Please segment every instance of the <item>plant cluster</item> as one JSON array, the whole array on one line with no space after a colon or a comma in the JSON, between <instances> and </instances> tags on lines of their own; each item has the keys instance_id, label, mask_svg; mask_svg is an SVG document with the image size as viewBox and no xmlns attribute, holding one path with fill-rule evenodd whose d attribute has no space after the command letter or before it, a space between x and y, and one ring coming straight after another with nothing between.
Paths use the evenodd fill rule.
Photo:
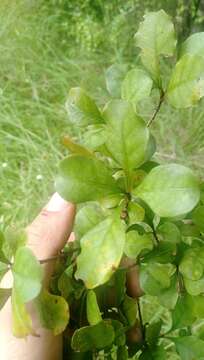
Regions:
<instances>
[{"instance_id":1,"label":"plant cluster","mask_svg":"<svg viewBox=\"0 0 204 360\"><path fill-rule=\"evenodd\" d=\"M170 17L163 10L146 14L135 36L136 44L140 51L141 65L132 69L124 76L124 67L113 65L106 72L107 87L112 97L102 111L82 88L71 88L66 104L69 117L79 135L77 143L67 136L63 140L70 154L60 162L55 188L64 199L80 205L76 217L74 232L77 240L67 246L58 258L55 273L51 281L49 291L43 288L43 276L40 263L26 246L26 233L7 230L0 238L0 275L4 275L8 268L12 270L14 282L13 289L0 289L0 301L1 307L11 294L13 318L13 333L21 338L33 333L32 321L26 309L26 303L33 301L37 308L42 325L56 335L64 332L65 356L72 359L127 359L133 356L141 360L150 359L159 360L166 359L170 349L174 349L182 360L204 359L204 340L202 324L204 317L204 196L203 185L191 170L180 164L161 165L155 160L156 142L149 129L164 102L178 109L194 106L204 95L204 33L193 34L183 44L176 55L176 35ZM171 314L168 328L163 320L146 322L143 300L147 295L157 300ZM147 124L139 114L140 103L153 96L158 103ZM162 71L169 67L168 76Z\"/></svg>"}]
</instances>

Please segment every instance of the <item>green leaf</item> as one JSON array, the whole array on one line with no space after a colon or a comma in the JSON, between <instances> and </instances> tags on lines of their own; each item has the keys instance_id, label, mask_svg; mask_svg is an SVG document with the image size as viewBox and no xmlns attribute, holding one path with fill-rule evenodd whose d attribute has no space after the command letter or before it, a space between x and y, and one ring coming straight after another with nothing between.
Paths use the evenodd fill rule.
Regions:
<instances>
[{"instance_id":1,"label":"green leaf","mask_svg":"<svg viewBox=\"0 0 204 360\"><path fill-rule=\"evenodd\" d=\"M199 360L203 359L204 355L204 341L203 341L199 339L194 336L184 336L186 337L175 338L171 338L171 340L175 343L176 349L181 358L181 360Z\"/></svg>"},{"instance_id":2,"label":"green leaf","mask_svg":"<svg viewBox=\"0 0 204 360\"><path fill-rule=\"evenodd\" d=\"M204 58L200 57L197 55L193 55L185 54L179 61L176 65L172 73L168 87L167 92L167 98L170 104L176 108L187 108L196 104L204 95Z\"/></svg>"},{"instance_id":3,"label":"green leaf","mask_svg":"<svg viewBox=\"0 0 204 360\"><path fill-rule=\"evenodd\" d=\"M0 262L5 263L7 264L8 262L8 260L5 255L4 250L3 248L6 241L5 237L2 231L0 229ZM1 269L0 271L0 280L1 278Z\"/></svg>"},{"instance_id":4,"label":"green leaf","mask_svg":"<svg viewBox=\"0 0 204 360\"><path fill-rule=\"evenodd\" d=\"M167 355L165 350L163 346L161 345L156 347L144 350L141 355L140 354L139 360L165 360L167 359Z\"/></svg>"},{"instance_id":5,"label":"green leaf","mask_svg":"<svg viewBox=\"0 0 204 360\"><path fill-rule=\"evenodd\" d=\"M193 209L199 200L200 192L197 179L191 170L181 165L175 164L171 164L167 165L161 165L153 168L140 185L135 189L133 193L145 201L156 214L162 217L171 217L187 213Z\"/></svg>"},{"instance_id":6,"label":"green leaf","mask_svg":"<svg viewBox=\"0 0 204 360\"><path fill-rule=\"evenodd\" d=\"M56 190L61 196L67 200L75 203L79 203L89 201L96 200L115 193L119 193L120 189L118 188L116 183L112 176L111 172L105 165L102 161L96 158L92 158L80 156L75 155L68 157L61 161L59 169L59 173L56 179Z\"/></svg>"},{"instance_id":7,"label":"green leaf","mask_svg":"<svg viewBox=\"0 0 204 360\"><path fill-rule=\"evenodd\" d=\"M127 65L123 64L113 64L106 70L105 75L106 85L107 89L111 96L116 98L120 98L121 92L121 85L127 71Z\"/></svg>"},{"instance_id":8,"label":"green leaf","mask_svg":"<svg viewBox=\"0 0 204 360\"><path fill-rule=\"evenodd\" d=\"M187 291L190 295L195 296L200 295L204 290L204 277L196 281L188 279L184 277L184 281L185 287Z\"/></svg>"},{"instance_id":9,"label":"green leaf","mask_svg":"<svg viewBox=\"0 0 204 360\"><path fill-rule=\"evenodd\" d=\"M152 250L153 246L153 238L152 234L146 233L145 233L142 235L141 235L136 231L135 230L127 232L126 237L126 241L124 251L127 256L134 259L139 255L141 251L146 250Z\"/></svg>"},{"instance_id":10,"label":"green leaf","mask_svg":"<svg viewBox=\"0 0 204 360\"><path fill-rule=\"evenodd\" d=\"M201 296L195 296L193 297L194 305L194 309L195 315L196 315L198 319L204 319L204 299L203 295L199 295Z\"/></svg>"},{"instance_id":11,"label":"green leaf","mask_svg":"<svg viewBox=\"0 0 204 360\"><path fill-rule=\"evenodd\" d=\"M63 297L55 295L50 294L47 290L43 290L35 301L36 305L38 311L41 324L44 328L51 330L54 335L58 335L62 333L65 329L69 321L69 308L68 304Z\"/></svg>"},{"instance_id":12,"label":"green leaf","mask_svg":"<svg viewBox=\"0 0 204 360\"><path fill-rule=\"evenodd\" d=\"M145 215L145 211L143 207L138 204L133 202L129 202L128 207L129 225L130 225L134 224L138 222L142 222L144 219Z\"/></svg>"},{"instance_id":13,"label":"green leaf","mask_svg":"<svg viewBox=\"0 0 204 360\"><path fill-rule=\"evenodd\" d=\"M97 107L94 101L86 94L84 90L78 87L77 87L70 89L67 101L66 102L66 108L69 118L70 121L78 126L86 126L90 124L95 124L99 123L99 124L103 122L100 112Z\"/></svg>"},{"instance_id":14,"label":"green leaf","mask_svg":"<svg viewBox=\"0 0 204 360\"><path fill-rule=\"evenodd\" d=\"M156 81L160 76L160 72L159 59L160 55L168 56L172 56L174 53L176 45L176 41L175 36L174 27L169 16L162 10L156 12L150 12L144 16L144 21L140 23L139 29L135 36L136 40L136 44L141 50L141 59L143 64L146 68L153 76Z\"/></svg>"},{"instance_id":15,"label":"green leaf","mask_svg":"<svg viewBox=\"0 0 204 360\"><path fill-rule=\"evenodd\" d=\"M101 146L105 143L106 139L106 130L104 125L89 125L86 130L82 136L82 142L85 147L93 151L99 150Z\"/></svg>"},{"instance_id":16,"label":"green leaf","mask_svg":"<svg viewBox=\"0 0 204 360\"><path fill-rule=\"evenodd\" d=\"M89 203L81 208L77 213L76 215L74 228L74 232L77 238L79 238L79 239L84 235L92 228L95 226L105 218L104 214L100 206L96 203Z\"/></svg>"},{"instance_id":17,"label":"green leaf","mask_svg":"<svg viewBox=\"0 0 204 360\"><path fill-rule=\"evenodd\" d=\"M181 55L189 54L192 55L198 55L203 57L204 55L204 32L199 32L194 34L193 34L187 38L185 42L183 44L181 50Z\"/></svg>"},{"instance_id":18,"label":"green leaf","mask_svg":"<svg viewBox=\"0 0 204 360\"><path fill-rule=\"evenodd\" d=\"M138 68L137 68L130 70L127 74L122 84L121 93L122 99L126 100L132 103L135 109L137 103L144 98L149 96L153 85L153 81L145 71Z\"/></svg>"},{"instance_id":19,"label":"green leaf","mask_svg":"<svg viewBox=\"0 0 204 360\"><path fill-rule=\"evenodd\" d=\"M123 324L117 320L111 319L106 320L106 322L110 324L113 327L115 334L114 344L117 346L121 346L125 345L126 341L126 339L125 332L126 328L124 328Z\"/></svg>"},{"instance_id":20,"label":"green leaf","mask_svg":"<svg viewBox=\"0 0 204 360\"><path fill-rule=\"evenodd\" d=\"M148 325L148 327L146 329L146 334L145 332L146 338L146 340L150 346L156 345L157 341L158 343L159 336L161 329L162 325L162 321L160 320L158 321Z\"/></svg>"},{"instance_id":21,"label":"green leaf","mask_svg":"<svg viewBox=\"0 0 204 360\"><path fill-rule=\"evenodd\" d=\"M93 350L98 349L103 349L108 346L109 346L113 343L114 339L114 331L113 327L104 321L103 321L98 324L93 326L91 326L81 327L80 329L76 330L72 338L72 340L71 345L73 349L77 351L84 352Z\"/></svg>"},{"instance_id":22,"label":"green leaf","mask_svg":"<svg viewBox=\"0 0 204 360\"><path fill-rule=\"evenodd\" d=\"M15 291L18 296L19 300L24 303L28 302L37 297L41 291L43 275L42 269L40 264L33 254L31 250L25 247L19 247L16 253L13 268L12 266L12 271L14 279L14 285Z\"/></svg>"},{"instance_id":23,"label":"green leaf","mask_svg":"<svg viewBox=\"0 0 204 360\"><path fill-rule=\"evenodd\" d=\"M12 308L12 331L13 335L20 338L25 337L30 334L33 334L32 323L31 317L30 316L26 310L24 303L22 302L15 289L13 287L11 300Z\"/></svg>"},{"instance_id":24,"label":"green leaf","mask_svg":"<svg viewBox=\"0 0 204 360\"><path fill-rule=\"evenodd\" d=\"M122 256L125 242L125 233L123 225L120 219L115 217L110 217L97 225L86 234L84 236L81 240L81 252L77 259L77 271L75 275L77 279L82 279L85 283L86 287L90 289L102 284L109 280L109 279L119 264Z\"/></svg>"},{"instance_id":25,"label":"green leaf","mask_svg":"<svg viewBox=\"0 0 204 360\"><path fill-rule=\"evenodd\" d=\"M8 299L11 295L11 289L4 288L0 288L0 311L3 308Z\"/></svg>"},{"instance_id":26,"label":"green leaf","mask_svg":"<svg viewBox=\"0 0 204 360\"><path fill-rule=\"evenodd\" d=\"M172 330L192 325L196 319L196 317L194 311L194 301L192 297L188 294L186 293L184 294L179 296L175 307L172 313Z\"/></svg>"},{"instance_id":27,"label":"green leaf","mask_svg":"<svg viewBox=\"0 0 204 360\"><path fill-rule=\"evenodd\" d=\"M73 141L69 136L64 136L64 138L62 140L63 145L73 154L85 156L92 156L92 154L89 150Z\"/></svg>"},{"instance_id":28,"label":"green leaf","mask_svg":"<svg viewBox=\"0 0 204 360\"><path fill-rule=\"evenodd\" d=\"M103 115L107 123L107 135L106 146L115 161L124 169L128 171L132 170L140 166L144 161L148 142L149 138L149 131L144 121L139 117L135 113L133 109L132 105L124 100L114 100L107 104L104 110Z\"/></svg>"},{"instance_id":29,"label":"green leaf","mask_svg":"<svg viewBox=\"0 0 204 360\"><path fill-rule=\"evenodd\" d=\"M133 326L136 322L137 316L137 304L136 300L126 295L122 304L122 309L125 316L127 320L129 326Z\"/></svg>"},{"instance_id":30,"label":"green leaf","mask_svg":"<svg viewBox=\"0 0 204 360\"><path fill-rule=\"evenodd\" d=\"M96 295L94 291L93 290L89 290L87 294L87 300L86 304L87 308L87 318L90 325L95 325L102 321L102 318L98 304Z\"/></svg>"},{"instance_id":31,"label":"green leaf","mask_svg":"<svg viewBox=\"0 0 204 360\"><path fill-rule=\"evenodd\" d=\"M143 165L142 169L147 172L149 172L153 167L157 166L157 163L155 162L149 161L152 157L156 151L156 142L155 138L151 133L150 135L146 151L145 159L145 163Z\"/></svg>"},{"instance_id":32,"label":"green leaf","mask_svg":"<svg viewBox=\"0 0 204 360\"><path fill-rule=\"evenodd\" d=\"M154 296L156 296L160 294L162 289L165 289L170 287L171 283L171 277L175 271L175 267L171 264L170 264L149 263L148 265L142 265L140 271L140 283L141 287L145 293Z\"/></svg>"},{"instance_id":33,"label":"green leaf","mask_svg":"<svg viewBox=\"0 0 204 360\"><path fill-rule=\"evenodd\" d=\"M179 270L185 278L189 279L190 280L198 280L202 277L204 269L204 257L200 258L203 253L202 249L197 249L193 248L195 249L188 249L185 253L179 265Z\"/></svg>"},{"instance_id":34,"label":"green leaf","mask_svg":"<svg viewBox=\"0 0 204 360\"><path fill-rule=\"evenodd\" d=\"M164 223L158 227L157 232L161 237L162 239L162 241L169 242L174 244L179 243L181 239L181 235L179 230L177 226L173 223L169 222L166 222Z\"/></svg>"},{"instance_id":35,"label":"green leaf","mask_svg":"<svg viewBox=\"0 0 204 360\"><path fill-rule=\"evenodd\" d=\"M200 206L198 207L193 211L192 215L192 219L195 225L199 228L201 232L204 232L204 206Z\"/></svg>"},{"instance_id":36,"label":"green leaf","mask_svg":"<svg viewBox=\"0 0 204 360\"><path fill-rule=\"evenodd\" d=\"M177 280L177 276L174 275L171 279L171 284L169 288L165 289L161 289L157 295L159 301L161 305L168 309L174 309L175 306L178 298L178 289Z\"/></svg>"},{"instance_id":37,"label":"green leaf","mask_svg":"<svg viewBox=\"0 0 204 360\"><path fill-rule=\"evenodd\" d=\"M27 241L27 234L25 230L26 229L21 229L13 227L12 228L11 226L7 228L5 232L5 238L8 245L11 251L12 255L15 255L16 252L19 247L26 245Z\"/></svg>"}]
</instances>

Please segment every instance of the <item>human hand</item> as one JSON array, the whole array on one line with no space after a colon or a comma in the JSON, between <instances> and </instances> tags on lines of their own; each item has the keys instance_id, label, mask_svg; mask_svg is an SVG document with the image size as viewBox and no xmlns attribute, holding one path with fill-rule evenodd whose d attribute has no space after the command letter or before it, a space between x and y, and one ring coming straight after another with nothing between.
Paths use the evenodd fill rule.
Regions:
<instances>
[{"instance_id":1,"label":"human hand","mask_svg":"<svg viewBox=\"0 0 204 360\"><path fill-rule=\"evenodd\" d=\"M64 246L70 237L73 225L75 213L75 209L74 205L65 201L56 193L55 193L45 207L31 224L27 227L28 239L28 246L39 260L55 257ZM29 336L26 340L22 339L18 339L12 336L12 324L11 303L9 299L0 313L0 359L9 360L28 360L60 360L62 357L62 336L58 336L54 337L49 331L40 328L38 323L35 317L35 313L32 313L32 317L36 332L41 336L37 337ZM44 266L45 270L45 277L47 283L49 279L54 267L54 262L52 261ZM7 273L1 284L1 287L11 287L12 275Z\"/></svg>"}]
</instances>

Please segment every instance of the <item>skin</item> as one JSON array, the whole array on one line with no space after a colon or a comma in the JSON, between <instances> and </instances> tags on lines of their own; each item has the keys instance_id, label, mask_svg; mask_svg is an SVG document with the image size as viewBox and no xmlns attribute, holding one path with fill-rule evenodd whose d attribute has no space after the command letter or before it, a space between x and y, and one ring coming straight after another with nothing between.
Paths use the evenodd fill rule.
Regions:
<instances>
[{"instance_id":1,"label":"skin","mask_svg":"<svg viewBox=\"0 0 204 360\"><path fill-rule=\"evenodd\" d=\"M28 245L36 256L40 260L56 256L66 243L70 236L72 230L75 213L75 209L74 205L64 201L58 194L54 194L50 201L33 222L27 229L28 237ZM33 321L33 326L38 337L29 336L25 339L19 339L12 336L12 327L11 304L9 299L0 313L0 359L9 360L57 360L62 360L62 336L54 336L48 331L41 328L34 310L29 304L29 311ZM50 262L44 266L45 280L45 286L47 286L54 267L54 263ZM12 287L12 276L8 272L0 285L2 287Z\"/></svg>"},{"instance_id":2,"label":"skin","mask_svg":"<svg viewBox=\"0 0 204 360\"><path fill-rule=\"evenodd\" d=\"M72 241L74 237L72 231L75 214L75 206L63 200L59 195L55 193L47 205L43 208L38 216L27 228L28 238L28 245L39 260L42 260L56 256L65 245L68 240ZM34 331L39 336L29 336L25 339L18 339L12 335L12 326L11 303L9 299L0 312L0 359L9 360L62 360L62 336L53 336L51 332L41 327L34 309L30 303L27 308L32 318ZM127 273L127 291L129 296L136 298L142 295L138 279L138 270L137 266L133 266ZM44 265L44 286L47 287L54 268L54 261L52 261ZM8 272L0 284L1 288L8 288L12 287L12 274ZM130 337L138 340L138 326L134 332L134 334L130 333ZM125 259L123 266L132 266L132 260Z\"/></svg>"}]
</instances>

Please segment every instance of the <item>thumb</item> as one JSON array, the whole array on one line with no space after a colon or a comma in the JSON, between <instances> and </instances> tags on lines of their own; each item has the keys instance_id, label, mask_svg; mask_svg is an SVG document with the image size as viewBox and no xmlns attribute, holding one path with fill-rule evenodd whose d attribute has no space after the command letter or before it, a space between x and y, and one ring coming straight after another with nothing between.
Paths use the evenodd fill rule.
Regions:
<instances>
[{"instance_id":1,"label":"thumb","mask_svg":"<svg viewBox=\"0 0 204 360\"><path fill-rule=\"evenodd\" d=\"M75 206L61 198L56 192L51 198L47 205L42 209L40 213L33 222L29 225L27 229L28 237L28 245L34 253L39 260L44 259L48 257L57 255L58 252L63 248L67 241L72 230L75 214Z\"/></svg>"}]
</instances>

